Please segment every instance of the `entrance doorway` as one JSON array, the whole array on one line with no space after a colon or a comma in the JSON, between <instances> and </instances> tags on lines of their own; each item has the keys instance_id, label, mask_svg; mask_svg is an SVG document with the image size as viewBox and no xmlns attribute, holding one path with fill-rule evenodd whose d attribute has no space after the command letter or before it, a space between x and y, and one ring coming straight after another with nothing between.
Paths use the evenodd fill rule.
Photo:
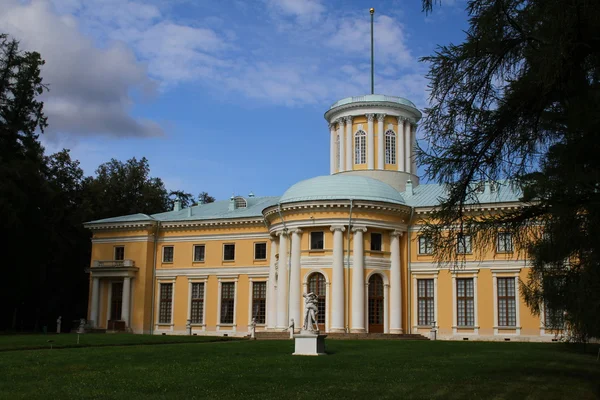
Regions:
<instances>
[{"instance_id":1,"label":"entrance doorway","mask_svg":"<svg viewBox=\"0 0 600 400\"><path fill-rule=\"evenodd\" d=\"M111 295L110 314L110 318L109 323L112 321L117 321L121 320L122 305L123 295L123 282L113 282L111 286Z\"/></svg>"},{"instance_id":2,"label":"entrance doorway","mask_svg":"<svg viewBox=\"0 0 600 400\"><path fill-rule=\"evenodd\" d=\"M323 332L325 331L326 309L326 282L325 278L321 273L315 272L309 276L308 281L308 291L316 295L318 299L318 306L317 323L320 331Z\"/></svg>"},{"instance_id":3,"label":"entrance doorway","mask_svg":"<svg viewBox=\"0 0 600 400\"><path fill-rule=\"evenodd\" d=\"M379 274L374 274L369 278L368 295L368 309L369 333L383 333L384 315L384 303L383 280Z\"/></svg>"}]
</instances>

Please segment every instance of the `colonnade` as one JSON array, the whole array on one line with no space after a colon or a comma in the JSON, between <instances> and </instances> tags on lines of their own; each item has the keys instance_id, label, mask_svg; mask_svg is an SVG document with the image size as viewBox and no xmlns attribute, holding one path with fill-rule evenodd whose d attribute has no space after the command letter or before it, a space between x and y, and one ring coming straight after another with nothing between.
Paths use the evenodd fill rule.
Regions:
<instances>
[{"instance_id":1,"label":"colonnade","mask_svg":"<svg viewBox=\"0 0 600 400\"><path fill-rule=\"evenodd\" d=\"M272 329L285 329L289 327L290 319L294 319L297 329L302 323L301 241L303 232L299 227L292 230L280 230L271 240L271 261L269 271L267 310L267 328ZM365 313L367 298L367 286L365 282L365 267L364 234L369 229L365 226L351 226L350 233L354 235L353 242L351 300L351 321L350 332L357 333L365 332L367 320ZM329 332L346 332L345 294L349 285L345 285L344 270L344 234L346 227L342 225L333 225L329 227L333 234L333 246L331 284L331 303L329 321L330 321ZM386 318L389 322L389 331L386 326L386 333L403 333L402 324L402 303L400 239L402 232L394 230L390 235L389 309L386 302ZM291 247L288 260L288 242L291 238Z\"/></svg>"},{"instance_id":2,"label":"colonnade","mask_svg":"<svg viewBox=\"0 0 600 400\"><path fill-rule=\"evenodd\" d=\"M354 165L354 134L352 126L353 116L346 116L335 120L329 124L330 134L330 170L331 174L338 172L351 171ZM396 167L399 172L416 173L414 146L416 142L416 125L411 118L396 115L397 123L395 131L396 135ZM367 122L366 163L368 169L376 169L381 170L385 169L385 134L387 130L384 125L386 114L371 114L365 114ZM377 118L377 166L375 166L375 145L374 122Z\"/></svg>"},{"instance_id":3,"label":"colonnade","mask_svg":"<svg viewBox=\"0 0 600 400\"><path fill-rule=\"evenodd\" d=\"M90 310L90 323L92 327L98 327L99 323L99 308L100 286L100 277L92 277L91 303ZM121 320L126 322L126 328L130 328L130 311L131 289L131 277L125 276L127 277L123 277L123 286L121 310Z\"/></svg>"}]
</instances>

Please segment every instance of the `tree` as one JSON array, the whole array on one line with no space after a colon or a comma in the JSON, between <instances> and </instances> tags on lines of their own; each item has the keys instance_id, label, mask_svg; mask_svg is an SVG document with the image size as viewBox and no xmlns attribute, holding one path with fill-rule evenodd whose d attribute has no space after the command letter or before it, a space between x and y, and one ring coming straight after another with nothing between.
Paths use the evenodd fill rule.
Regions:
<instances>
[{"instance_id":1,"label":"tree","mask_svg":"<svg viewBox=\"0 0 600 400\"><path fill-rule=\"evenodd\" d=\"M192 194L181 190L174 190L169 193L170 203L174 202L174 200L179 200L181 203L181 208L186 208L196 204L195 200Z\"/></svg>"},{"instance_id":2,"label":"tree","mask_svg":"<svg viewBox=\"0 0 600 400\"><path fill-rule=\"evenodd\" d=\"M215 201L215 199L212 195L211 197L207 192L201 192L198 196L198 202L202 204L206 204L211 203Z\"/></svg>"},{"instance_id":3,"label":"tree","mask_svg":"<svg viewBox=\"0 0 600 400\"><path fill-rule=\"evenodd\" d=\"M427 166L427 178L448 186L448 192L423 233L431 236L438 250L438 261L460 265L455 250L457 237L467 230L482 243L491 241L499 228L511 230L521 251L527 253L533 264L528 280L522 284L526 302L534 312L539 313L541 305L566 311L567 322L579 338L600 337L600 236L596 233L600 226L600 165L598 161L600 121L600 3L583 0L471 0L467 2L469 25L464 43L439 47L433 55L422 59L429 64L430 103L424 122L426 148L417 150L419 163ZM470 204L477 204L478 181L488 181L501 185L510 184L522 190L524 206L517 210L493 213L469 213ZM424 11L431 11L434 0L423 0Z\"/></svg>"}]
</instances>

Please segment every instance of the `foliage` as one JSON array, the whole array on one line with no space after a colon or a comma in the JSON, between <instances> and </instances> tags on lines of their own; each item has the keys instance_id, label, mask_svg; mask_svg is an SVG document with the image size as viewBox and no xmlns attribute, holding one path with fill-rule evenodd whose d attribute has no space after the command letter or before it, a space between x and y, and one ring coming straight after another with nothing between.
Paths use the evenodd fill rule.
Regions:
<instances>
[{"instance_id":1,"label":"foliage","mask_svg":"<svg viewBox=\"0 0 600 400\"><path fill-rule=\"evenodd\" d=\"M292 357L293 341L234 341L221 343L160 345L2 352L0 358L0 397L9 399L24 398L29 399L61 397L71 398L162 399L166 398L199 399L298 399L313 398L336 399L461 399L465 398L514 399L597 399L600 372L594 355L572 352L566 344L374 340L326 340L327 357ZM82 334L82 340L90 340L87 336Z\"/></svg>"},{"instance_id":2,"label":"foliage","mask_svg":"<svg viewBox=\"0 0 600 400\"><path fill-rule=\"evenodd\" d=\"M211 203L215 201L215 199L212 195L211 197L207 192L201 192L198 196L198 202L201 204L206 204Z\"/></svg>"},{"instance_id":3,"label":"foliage","mask_svg":"<svg viewBox=\"0 0 600 400\"><path fill-rule=\"evenodd\" d=\"M423 58L430 66L431 105L426 111L424 130L428 148L418 150L419 163L427 165L427 177L447 186L449 192L423 232L433 237L439 261L459 265L464 259L455 252L457 238L464 233L472 234L482 248L492 245L498 230L509 230L515 235L517 251L532 258L532 268L528 281L522 285L527 303L534 312L540 312L540 305L548 301L549 307L566 311L567 323L579 338L600 337L600 282L599 278L600 244L597 231L600 227L600 165L599 161L600 101L600 3L583 0L471 0L466 3L470 25L463 43L439 47L434 55ZM478 184L481 180L501 185L512 185L523 192L523 207L516 210L490 213L477 212ZM434 0L423 0L424 10L431 11Z\"/></svg>"},{"instance_id":4,"label":"foliage","mask_svg":"<svg viewBox=\"0 0 600 400\"><path fill-rule=\"evenodd\" d=\"M177 190L169 192L169 198L170 208L173 209L173 204L175 200L179 200L182 208L186 208L191 206L195 204L195 200L192 194L181 190Z\"/></svg>"}]
</instances>

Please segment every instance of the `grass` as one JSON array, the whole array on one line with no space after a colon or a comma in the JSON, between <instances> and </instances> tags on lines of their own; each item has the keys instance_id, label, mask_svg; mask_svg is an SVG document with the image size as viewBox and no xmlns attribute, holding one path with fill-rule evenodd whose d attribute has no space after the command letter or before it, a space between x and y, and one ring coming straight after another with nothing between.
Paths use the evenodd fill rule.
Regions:
<instances>
[{"instance_id":1,"label":"grass","mask_svg":"<svg viewBox=\"0 0 600 400\"><path fill-rule=\"evenodd\" d=\"M600 362L596 362L596 354L578 352L564 344L514 343L390 341L340 341L326 340L328 356L318 357L292 356L293 341L240 341L152 346L109 347L5 352L0 355L0 398L12 399L61 398L94 399L159 399L170 398L193 399L298 399L321 398L368 399L427 398L440 399L559 399L563 398L594 399L600 397Z\"/></svg>"},{"instance_id":2,"label":"grass","mask_svg":"<svg viewBox=\"0 0 600 400\"><path fill-rule=\"evenodd\" d=\"M111 346L146 345L157 344L190 343L209 342L235 340L234 338L222 337L190 336L135 335L127 334L83 334L79 335L79 345L78 342L78 334L51 334L47 335L37 334L32 334L28 335L0 335L0 352L5 351L33 349L51 349L72 348Z\"/></svg>"}]
</instances>

